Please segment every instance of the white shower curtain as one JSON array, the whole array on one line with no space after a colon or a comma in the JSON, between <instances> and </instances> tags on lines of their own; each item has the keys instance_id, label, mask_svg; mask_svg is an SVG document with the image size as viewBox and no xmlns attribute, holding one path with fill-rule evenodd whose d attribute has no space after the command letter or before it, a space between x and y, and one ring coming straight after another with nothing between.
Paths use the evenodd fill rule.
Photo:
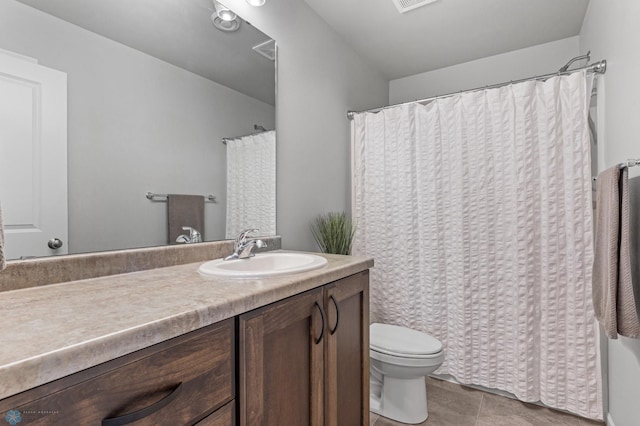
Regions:
<instances>
[{"instance_id":1,"label":"white shower curtain","mask_svg":"<svg viewBox=\"0 0 640 426\"><path fill-rule=\"evenodd\" d=\"M371 276L371 318L381 322L406 326L429 333L444 342L445 362L438 372L452 375L462 382L508 391L525 401L537 401L591 418L602 418L599 358L596 349L596 329L591 301L591 272L593 256L590 151L587 118L588 103L586 73L580 72L543 81L532 81L439 99L426 105L412 104L356 115L352 124L353 172L353 213L357 228L353 253L374 256L376 264Z\"/></svg>"},{"instance_id":2,"label":"white shower curtain","mask_svg":"<svg viewBox=\"0 0 640 426\"><path fill-rule=\"evenodd\" d=\"M276 235L276 131L268 131L227 141L227 193L226 238L231 239L236 237L242 230L250 228L258 228L260 235Z\"/></svg>"}]
</instances>

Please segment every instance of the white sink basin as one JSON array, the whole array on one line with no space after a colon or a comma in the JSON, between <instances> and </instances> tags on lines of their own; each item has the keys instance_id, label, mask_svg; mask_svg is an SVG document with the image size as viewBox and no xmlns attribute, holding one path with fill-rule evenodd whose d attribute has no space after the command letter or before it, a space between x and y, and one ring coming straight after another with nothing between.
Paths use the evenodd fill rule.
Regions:
<instances>
[{"instance_id":1,"label":"white sink basin","mask_svg":"<svg viewBox=\"0 0 640 426\"><path fill-rule=\"evenodd\" d=\"M320 268L327 264L327 260L323 257L311 254L299 253L266 252L257 254L253 257L246 259L227 260L218 259L207 262L201 265L198 270L203 275L220 277L235 278L260 278L304 272Z\"/></svg>"}]
</instances>

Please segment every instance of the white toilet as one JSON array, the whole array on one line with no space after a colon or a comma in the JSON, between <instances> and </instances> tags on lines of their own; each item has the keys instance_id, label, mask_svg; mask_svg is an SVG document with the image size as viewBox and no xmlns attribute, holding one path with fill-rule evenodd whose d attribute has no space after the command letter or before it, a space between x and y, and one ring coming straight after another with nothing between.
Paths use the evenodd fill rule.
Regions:
<instances>
[{"instance_id":1,"label":"white toilet","mask_svg":"<svg viewBox=\"0 0 640 426\"><path fill-rule=\"evenodd\" d=\"M441 342L435 338L425 333L403 327L384 324L375 323L370 325L370 410L374 413L402 423L415 424L424 422L428 418L425 376L436 370L442 363L444 359L444 352Z\"/></svg>"}]
</instances>

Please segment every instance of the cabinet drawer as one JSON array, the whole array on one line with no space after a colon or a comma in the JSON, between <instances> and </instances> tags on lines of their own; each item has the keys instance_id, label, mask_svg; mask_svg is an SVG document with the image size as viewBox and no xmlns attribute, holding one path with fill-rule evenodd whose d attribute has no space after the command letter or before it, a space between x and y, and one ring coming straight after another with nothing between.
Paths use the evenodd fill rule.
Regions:
<instances>
[{"instance_id":1,"label":"cabinet drawer","mask_svg":"<svg viewBox=\"0 0 640 426\"><path fill-rule=\"evenodd\" d=\"M24 423L29 425L56 424L100 425L104 419L113 419L143 410L146 415L137 421L135 425L150 425L169 424L176 425L191 424L217 409L234 398L234 324L232 319L193 332L62 379L67 383L77 375L78 381L68 387L60 389L54 382L18 395L14 400L24 402L11 408L19 410ZM26 393L35 395L34 400L24 403ZM52 387L51 394L43 394L42 387ZM5 407L15 398L9 398L0 404Z\"/></svg>"},{"instance_id":2,"label":"cabinet drawer","mask_svg":"<svg viewBox=\"0 0 640 426\"><path fill-rule=\"evenodd\" d=\"M199 422L194 426L235 426L235 401L231 401L224 406L219 409L215 412Z\"/></svg>"}]
</instances>

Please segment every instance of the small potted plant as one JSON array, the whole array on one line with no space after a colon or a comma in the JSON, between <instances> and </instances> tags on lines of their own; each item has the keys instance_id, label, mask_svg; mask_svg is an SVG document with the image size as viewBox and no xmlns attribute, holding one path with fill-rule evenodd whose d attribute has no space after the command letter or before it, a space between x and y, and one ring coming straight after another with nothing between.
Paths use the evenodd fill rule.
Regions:
<instances>
[{"instance_id":1,"label":"small potted plant","mask_svg":"<svg viewBox=\"0 0 640 426\"><path fill-rule=\"evenodd\" d=\"M311 224L311 230L314 238L322 252L326 253L348 255L351 253L352 244L355 231L355 227L351 221L344 212L331 212L326 214L317 216Z\"/></svg>"}]
</instances>

